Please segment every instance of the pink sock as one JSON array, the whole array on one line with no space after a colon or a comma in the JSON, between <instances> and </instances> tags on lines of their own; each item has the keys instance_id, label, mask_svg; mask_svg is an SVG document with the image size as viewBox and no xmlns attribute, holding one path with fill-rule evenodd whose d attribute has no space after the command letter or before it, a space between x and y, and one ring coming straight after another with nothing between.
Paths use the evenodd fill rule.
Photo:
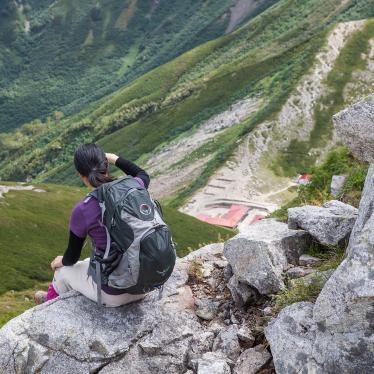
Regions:
<instances>
[{"instance_id":1,"label":"pink sock","mask_svg":"<svg viewBox=\"0 0 374 374\"><path fill-rule=\"evenodd\" d=\"M47 293L47 295L46 300L48 301L53 299L59 296L59 295L56 291L52 283L49 286Z\"/></svg>"}]
</instances>

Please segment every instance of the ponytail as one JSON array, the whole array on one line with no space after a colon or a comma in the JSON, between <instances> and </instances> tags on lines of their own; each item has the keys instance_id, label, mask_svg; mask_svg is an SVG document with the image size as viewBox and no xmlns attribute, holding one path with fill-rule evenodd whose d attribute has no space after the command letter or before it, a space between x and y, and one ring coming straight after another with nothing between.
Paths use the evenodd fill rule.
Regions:
<instances>
[{"instance_id":1,"label":"ponytail","mask_svg":"<svg viewBox=\"0 0 374 374\"><path fill-rule=\"evenodd\" d=\"M96 188L105 183L106 183L110 182L114 180L114 178L108 175L102 173L97 170L93 170L89 173L88 178L88 180L91 185L92 186Z\"/></svg>"}]
</instances>

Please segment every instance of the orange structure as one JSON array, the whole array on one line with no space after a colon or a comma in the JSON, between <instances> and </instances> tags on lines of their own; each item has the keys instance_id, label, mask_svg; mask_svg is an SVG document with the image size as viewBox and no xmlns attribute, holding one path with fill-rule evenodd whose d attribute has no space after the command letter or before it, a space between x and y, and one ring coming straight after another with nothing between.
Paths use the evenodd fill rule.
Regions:
<instances>
[{"instance_id":1,"label":"orange structure","mask_svg":"<svg viewBox=\"0 0 374 374\"><path fill-rule=\"evenodd\" d=\"M245 217L250 209L248 206L241 205L237 204L233 204L230 208L225 214L221 216L213 217L206 215L201 214L196 217L200 220L211 224L222 226L230 228L235 228Z\"/></svg>"}]
</instances>

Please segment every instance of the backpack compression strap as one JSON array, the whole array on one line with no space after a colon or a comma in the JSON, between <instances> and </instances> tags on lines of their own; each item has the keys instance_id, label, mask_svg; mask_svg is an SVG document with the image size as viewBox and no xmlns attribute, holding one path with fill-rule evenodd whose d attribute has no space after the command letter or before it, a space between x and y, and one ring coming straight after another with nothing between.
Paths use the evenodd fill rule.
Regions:
<instances>
[{"instance_id":1,"label":"backpack compression strap","mask_svg":"<svg viewBox=\"0 0 374 374\"><path fill-rule=\"evenodd\" d=\"M106 247L103 259L105 259L108 257L110 249L111 243L110 235L108 230L105 224L104 223L104 215L106 210L105 203L100 201L97 196L97 190L94 190L87 196L95 198L98 202L101 209L101 222L106 231Z\"/></svg>"},{"instance_id":2,"label":"backpack compression strap","mask_svg":"<svg viewBox=\"0 0 374 374\"><path fill-rule=\"evenodd\" d=\"M97 194L97 190L93 190L89 195L91 197L95 198L98 202L101 209L101 222L106 231L106 247L103 259L107 258L109 254L111 243L110 235L108 230L105 224L104 223L104 214L106 209L105 207L105 203L98 200ZM94 257L96 269L95 274L97 290L97 302L100 308L102 305L101 288L102 284L101 279L101 266L100 259ZM95 247L94 250L95 252Z\"/></svg>"},{"instance_id":3,"label":"backpack compression strap","mask_svg":"<svg viewBox=\"0 0 374 374\"><path fill-rule=\"evenodd\" d=\"M103 306L102 305L101 282L101 264L100 262L96 260L96 277L97 295L97 302L99 307Z\"/></svg>"}]
</instances>

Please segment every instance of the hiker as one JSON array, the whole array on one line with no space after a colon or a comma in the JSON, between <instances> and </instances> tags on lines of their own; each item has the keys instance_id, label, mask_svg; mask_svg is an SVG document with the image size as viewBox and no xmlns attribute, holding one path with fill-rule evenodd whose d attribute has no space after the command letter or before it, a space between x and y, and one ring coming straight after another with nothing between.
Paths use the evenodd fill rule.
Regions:
<instances>
[{"instance_id":1,"label":"hiker","mask_svg":"<svg viewBox=\"0 0 374 374\"><path fill-rule=\"evenodd\" d=\"M150 181L148 174L142 169L130 161L111 153L105 153L97 144L85 144L78 147L74 155L74 163L76 171L83 182L92 192L76 204L72 211L69 226L70 231L68 245L63 256L58 256L52 261L51 266L55 273L47 292L38 290L35 295L35 302L39 304L53 299L71 290L75 290L92 300L109 307L117 307L143 298L147 292L161 286L171 273L175 262L175 251L168 228L163 221L161 208L150 197L147 191ZM112 217L109 226L106 222L109 210L117 210L117 206L110 206L105 213L105 199L109 199L108 204L116 199L115 204L124 204L119 216ZM91 239L93 250L91 257L78 262L87 236ZM115 179L108 174L108 164L115 165L130 177ZM146 228L142 233L136 224ZM114 193L114 197L109 194Z\"/></svg>"}]
</instances>

